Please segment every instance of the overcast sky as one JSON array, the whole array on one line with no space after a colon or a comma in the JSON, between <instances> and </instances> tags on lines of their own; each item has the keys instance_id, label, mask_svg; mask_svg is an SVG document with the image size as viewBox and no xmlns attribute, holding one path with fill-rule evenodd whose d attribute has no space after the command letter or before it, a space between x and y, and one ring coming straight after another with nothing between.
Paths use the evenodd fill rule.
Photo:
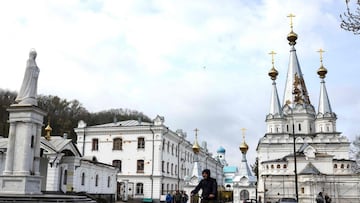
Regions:
<instances>
[{"instance_id":1,"label":"overcast sky","mask_svg":"<svg viewBox=\"0 0 360 203\"><path fill-rule=\"evenodd\" d=\"M38 83L38 94L55 95L68 100L78 99L85 108L92 112L114 108L126 108L140 111L152 118L158 115L165 117L165 124L172 130L182 129L187 133L189 140L193 141L195 128L199 129L199 142L207 141L209 150L214 153L222 145L226 150L226 158L231 165L238 165L241 160L241 154L238 148L242 141L242 128L246 128L246 141L249 145L248 160L251 165L255 161L257 143L265 132L265 116L269 113L271 88L272 82L267 74L271 67L271 57L268 53L272 50L276 51L275 66L279 72L277 83L278 91L282 102L290 49L286 37L290 30L290 20L286 16L290 13L295 13L294 30L298 35L296 47L300 63L312 104L317 108L320 89L320 80L315 72L320 66L318 49L324 49L324 66L329 70L325 80L333 111L338 115L337 129L352 141L355 135L360 134L360 94L359 75L360 37L340 29L340 14L346 10L345 0L319 0L315 1L293 0L274 0L256 1L234 0L188 0L90 1L17 1L0 1L0 69L0 88L18 91L21 85L30 48L34 48L38 51L37 63L40 69L40 75Z\"/></svg>"}]
</instances>

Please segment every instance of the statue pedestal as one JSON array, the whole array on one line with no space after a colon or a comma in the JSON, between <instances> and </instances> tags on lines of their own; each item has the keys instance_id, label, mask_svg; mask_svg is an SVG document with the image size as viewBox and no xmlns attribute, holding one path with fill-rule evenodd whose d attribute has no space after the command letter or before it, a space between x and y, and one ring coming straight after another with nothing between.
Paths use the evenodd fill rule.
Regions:
<instances>
[{"instance_id":1,"label":"statue pedestal","mask_svg":"<svg viewBox=\"0 0 360 203\"><path fill-rule=\"evenodd\" d=\"M41 176L32 176L28 175L24 176L4 175L0 176L0 194L41 194Z\"/></svg>"},{"instance_id":2,"label":"statue pedestal","mask_svg":"<svg viewBox=\"0 0 360 203\"><path fill-rule=\"evenodd\" d=\"M0 194L8 193L11 194L41 194L41 179L39 167L40 167L40 145L41 129L43 125L43 118L46 114L45 112L36 106L23 104L13 104L7 110L9 113L9 121L10 125L8 142L5 165L3 173L0 177Z\"/></svg>"}]
</instances>

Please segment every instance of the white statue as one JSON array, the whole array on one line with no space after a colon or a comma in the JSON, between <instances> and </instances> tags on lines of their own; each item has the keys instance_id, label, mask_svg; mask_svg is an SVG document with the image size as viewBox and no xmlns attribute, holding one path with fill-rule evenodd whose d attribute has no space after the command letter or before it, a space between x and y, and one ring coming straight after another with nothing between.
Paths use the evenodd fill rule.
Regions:
<instances>
[{"instance_id":1,"label":"white statue","mask_svg":"<svg viewBox=\"0 0 360 203\"><path fill-rule=\"evenodd\" d=\"M29 59L27 60L27 64L23 81L21 88L19 92L15 101L19 104L28 104L37 106L37 98L36 100L37 92L37 83L40 70L37 65L35 60L37 55L36 50L32 49L29 54Z\"/></svg>"}]
</instances>

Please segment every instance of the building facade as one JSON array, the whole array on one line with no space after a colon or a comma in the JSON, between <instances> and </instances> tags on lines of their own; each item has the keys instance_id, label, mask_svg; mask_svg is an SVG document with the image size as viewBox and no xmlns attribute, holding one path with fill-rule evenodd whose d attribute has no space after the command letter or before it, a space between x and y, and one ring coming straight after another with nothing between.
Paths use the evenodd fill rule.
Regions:
<instances>
[{"instance_id":1,"label":"building facade","mask_svg":"<svg viewBox=\"0 0 360 203\"><path fill-rule=\"evenodd\" d=\"M92 126L87 126L81 121L75 130L78 138L77 145L83 155L88 156L94 156L100 161L117 167L119 171L117 178L117 194L121 200L150 198L154 201L162 200L168 192L172 192L176 190L182 190L185 177L189 176L193 167L193 162L194 154L192 150L192 145L186 138L186 134L180 130L174 132L164 125L164 117L157 116L152 122L145 122L133 120L124 121ZM208 167L221 183L223 175L221 163L210 154L205 147L202 147L200 153L200 160L207 169Z\"/></svg>"},{"instance_id":2,"label":"building facade","mask_svg":"<svg viewBox=\"0 0 360 203\"><path fill-rule=\"evenodd\" d=\"M355 174L352 167L355 162L349 159L349 140L336 129L336 115L332 110L325 84L325 78L327 71L322 63L322 55L320 55L320 67L317 72L320 77L320 88L319 103L317 112L311 103L295 49L297 34L291 29L288 39L290 46L290 59L285 87L283 103L280 104L275 81L278 73L274 66L274 60L269 75L273 81L270 111L266 118L266 133L259 141L257 148L259 165L258 189L258 199L262 202L273 202L285 197L294 198L303 203L315 202L316 195L320 192L327 194L332 198L332 202L358 202L360 198L360 181L359 174Z\"/></svg>"}]
</instances>

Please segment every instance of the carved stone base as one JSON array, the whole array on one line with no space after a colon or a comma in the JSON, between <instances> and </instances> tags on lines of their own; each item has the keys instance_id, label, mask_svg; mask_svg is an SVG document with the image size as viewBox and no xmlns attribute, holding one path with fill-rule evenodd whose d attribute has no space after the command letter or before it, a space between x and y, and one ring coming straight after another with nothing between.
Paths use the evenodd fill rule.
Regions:
<instances>
[{"instance_id":1,"label":"carved stone base","mask_svg":"<svg viewBox=\"0 0 360 203\"><path fill-rule=\"evenodd\" d=\"M5 175L1 175L0 178L0 194L42 194L41 191L41 176L23 176Z\"/></svg>"}]
</instances>

